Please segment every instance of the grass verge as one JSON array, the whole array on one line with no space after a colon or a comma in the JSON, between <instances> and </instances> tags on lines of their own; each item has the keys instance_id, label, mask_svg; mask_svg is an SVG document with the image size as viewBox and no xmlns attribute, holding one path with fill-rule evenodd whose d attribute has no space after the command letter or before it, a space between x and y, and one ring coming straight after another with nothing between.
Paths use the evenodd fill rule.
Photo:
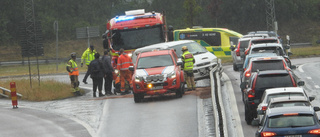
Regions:
<instances>
[{"instance_id":1,"label":"grass verge","mask_svg":"<svg viewBox=\"0 0 320 137\"><path fill-rule=\"evenodd\" d=\"M15 82L16 84L16 92L22 94L21 100L38 101L56 100L68 98L74 96L72 92L72 89L69 84L52 80L42 80L39 85L37 80L32 80L31 82L33 83L31 88L29 79L7 79L9 80L0 81L0 86L5 88L10 89L10 82ZM81 92L84 93L83 89Z\"/></svg>"}]
</instances>

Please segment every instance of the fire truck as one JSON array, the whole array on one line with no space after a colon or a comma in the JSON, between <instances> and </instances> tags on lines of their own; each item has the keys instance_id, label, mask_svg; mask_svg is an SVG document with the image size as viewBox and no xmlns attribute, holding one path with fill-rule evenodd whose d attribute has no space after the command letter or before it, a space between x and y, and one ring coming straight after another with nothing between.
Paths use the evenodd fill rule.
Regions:
<instances>
[{"instance_id":1,"label":"fire truck","mask_svg":"<svg viewBox=\"0 0 320 137\"><path fill-rule=\"evenodd\" d=\"M108 41L109 47L112 53L112 66L116 69L117 61L119 56L118 52L122 47L128 55L131 56L133 51L138 48L157 43L168 41L166 24L165 17L163 13L153 12L147 12L143 9L136 10L126 11L125 15L117 16L109 20L106 25L107 30L105 34Z\"/></svg>"}]
</instances>

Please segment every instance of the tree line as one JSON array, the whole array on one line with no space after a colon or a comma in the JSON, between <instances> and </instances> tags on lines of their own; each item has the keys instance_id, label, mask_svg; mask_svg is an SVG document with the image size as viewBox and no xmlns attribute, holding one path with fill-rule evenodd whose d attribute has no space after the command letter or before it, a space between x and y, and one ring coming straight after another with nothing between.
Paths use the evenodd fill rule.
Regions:
<instances>
[{"instance_id":1,"label":"tree line","mask_svg":"<svg viewBox=\"0 0 320 137\"><path fill-rule=\"evenodd\" d=\"M123 15L125 10L144 9L147 11L165 12L168 25L172 25L176 29L180 29L195 26L228 28L243 34L245 34L250 31L263 30L267 30L266 17L266 2L263 0L66 0L33 0L34 6L35 19L41 23L43 37L45 41L50 41L55 40L55 33L53 27L54 20L59 22L59 39L66 40L71 40L76 39L76 28L91 26L99 26L101 34L105 31L107 20L119 15ZM283 36L288 35L292 35L295 40L304 42L310 41L315 37L320 37L320 0L291 0L287 1L281 0L274 0L276 19L278 23L279 29L278 33ZM1 9L0 18L0 47L4 43L19 42L19 27L24 20L24 0L0 0Z\"/></svg>"}]
</instances>

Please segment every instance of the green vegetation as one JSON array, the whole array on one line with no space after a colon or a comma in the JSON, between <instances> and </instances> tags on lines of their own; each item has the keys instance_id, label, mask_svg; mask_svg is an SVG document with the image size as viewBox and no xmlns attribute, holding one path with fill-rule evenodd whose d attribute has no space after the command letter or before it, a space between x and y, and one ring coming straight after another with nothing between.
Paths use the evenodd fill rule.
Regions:
<instances>
[{"instance_id":1,"label":"green vegetation","mask_svg":"<svg viewBox=\"0 0 320 137\"><path fill-rule=\"evenodd\" d=\"M14 79L9 79L11 80L0 81L0 86L5 88L10 89L10 82L15 82L16 84L16 89L17 93L23 94L21 100L38 101L56 100L68 98L74 96L70 87L70 84L62 83L63 82L58 82L54 80L47 80L41 81L40 87L37 80L32 80L32 83L36 83L38 84L33 84L33 86L31 89L29 79L18 79L20 80ZM83 89L81 92L84 93Z\"/></svg>"}]
</instances>

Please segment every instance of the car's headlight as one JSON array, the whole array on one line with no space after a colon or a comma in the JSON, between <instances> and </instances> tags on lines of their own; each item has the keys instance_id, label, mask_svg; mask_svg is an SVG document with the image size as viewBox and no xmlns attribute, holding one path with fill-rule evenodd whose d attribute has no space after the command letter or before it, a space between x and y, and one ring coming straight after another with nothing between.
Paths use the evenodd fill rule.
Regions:
<instances>
[{"instance_id":1,"label":"car's headlight","mask_svg":"<svg viewBox=\"0 0 320 137\"><path fill-rule=\"evenodd\" d=\"M174 70L173 72L172 72L168 74L168 78L175 78L176 76L176 74Z\"/></svg>"},{"instance_id":2,"label":"car's headlight","mask_svg":"<svg viewBox=\"0 0 320 137\"><path fill-rule=\"evenodd\" d=\"M142 77L136 76L135 78L135 82L140 82L144 79Z\"/></svg>"},{"instance_id":3,"label":"car's headlight","mask_svg":"<svg viewBox=\"0 0 320 137\"><path fill-rule=\"evenodd\" d=\"M214 60L213 58L211 62L217 64L218 60L218 58L214 58Z\"/></svg>"}]
</instances>

